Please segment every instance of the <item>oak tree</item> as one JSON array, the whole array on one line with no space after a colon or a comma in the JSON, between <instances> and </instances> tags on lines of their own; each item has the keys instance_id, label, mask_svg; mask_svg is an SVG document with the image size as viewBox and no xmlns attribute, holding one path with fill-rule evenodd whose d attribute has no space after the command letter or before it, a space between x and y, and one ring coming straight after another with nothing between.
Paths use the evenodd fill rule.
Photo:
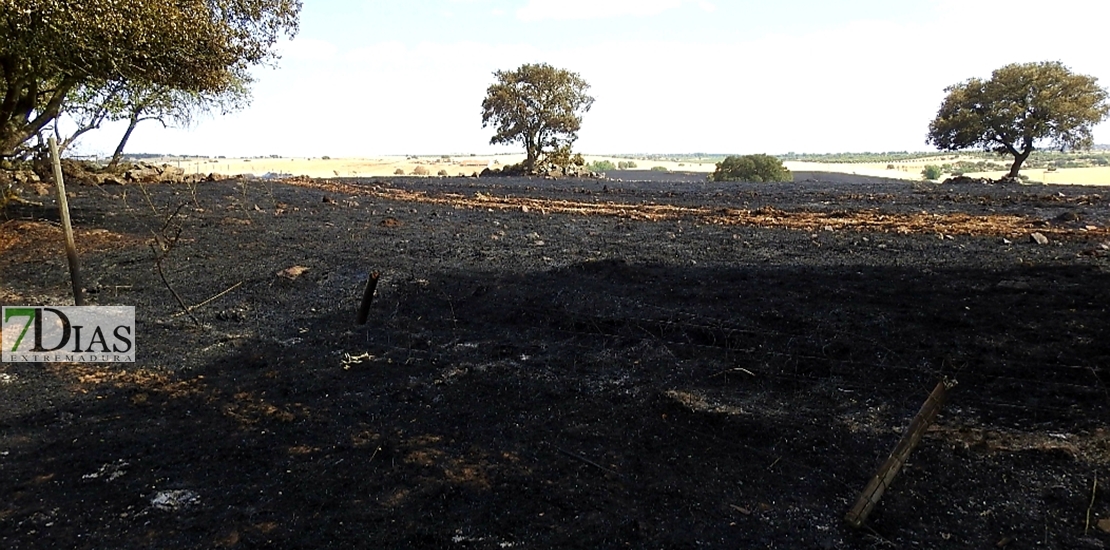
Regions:
<instances>
[{"instance_id":1,"label":"oak tree","mask_svg":"<svg viewBox=\"0 0 1110 550\"><path fill-rule=\"evenodd\" d=\"M111 114L112 120L126 120L128 124L113 154L108 166L113 169L120 161L127 143L139 123L150 120L159 122L164 128L173 125L181 127L190 125L196 117L213 112L225 114L244 108L249 102L250 96L246 81L234 79L223 89L211 92L201 92L184 90L154 85L135 85L126 87L120 99L122 107Z\"/></svg>"},{"instance_id":2,"label":"oak tree","mask_svg":"<svg viewBox=\"0 0 1110 550\"><path fill-rule=\"evenodd\" d=\"M776 182L786 182L793 181L793 175L783 164L781 160L775 157L763 154L732 156L726 157L723 161L716 164L716 169L709 177L709 181Z\"/></svg>"},{"instance_id":3,"label":"oak tree","mask_svg":"<svg viewBox=\"0 0 1110 550\"><path fill-rule=\"evenodd\" d=\"M490 140L491 144L521 143L525 147L526 157L523 167L526 172L533 173L538 162L545 157L545 151L569 151L581 127L582 115L589 111L595 99L587 94L590 85L576 73L542 64L524 64L514 71L495 71L496 82L488 88L482 107L483 127L493 126L497 133Z\"/></svg>"},{"instance_id":4,"label":"oak tree","mask_svg":"<svg viewBox=\"0 0 1110 550\"><path fill-rule=\"evenodd\" d=\"M275 59L273 48L280 37L296 34L301 0L124 0L0 0L0 157L11 157L57 117L70 94L82 86L96 86L100 83L124 83L203 94L223 93L237 81L249 81L248 67Z\"/></svg>"},{"instance_id":5,"label":"oak tree","mask_svg":"<svg viewBox=\"0 0 1110 550\"><path fill-rule=\"evenodd\" d=\"M973 78L945 89L947 95L929 129L927 142L942 150L980 149L1014 157L1008 177L1016 178L1023 163L1036 148L1047 146L1062 150L1090 148L1093 144L1092 129L1110 113L1107 103L1107 91L1099 86L1095 77L1074 73L1060 62L1040 62L1008 65L996 70L988 80Z\"/></svg>"}]
</instances>

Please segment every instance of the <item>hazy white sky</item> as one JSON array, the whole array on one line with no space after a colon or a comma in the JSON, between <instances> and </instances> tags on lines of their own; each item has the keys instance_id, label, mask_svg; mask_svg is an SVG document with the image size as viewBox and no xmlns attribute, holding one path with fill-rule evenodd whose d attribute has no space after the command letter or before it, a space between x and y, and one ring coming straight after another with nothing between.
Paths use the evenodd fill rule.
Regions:
<instances>
[{"instance_id":1,"label":"hazy white sky","mask_svg":"<svg viewBox=\"0 0 1110 550\"><path fill-rule=\"evenodd\" d=\"M1110 56L1106 55L1105 24L1110 8L1105 0L533 0L304 0L300 34L282 45L278 66L255 70L254 102L245 112L202 120L189 129L163 129L156 123L141 125L132 138L128 152L223 155L344 156L516 152L514 147L488 145L492 131L481 127L480 105L495 70L515 68L524 63L544 62L580 73L591 85L596 104L585 117L576 150L588 153L756 153L927 150L925 134L947 86L1014 62L1058 60L1110 87ZM83 140L78 153L104 153L112 150L123 128L109 127ZM1096 142L1110 143L1110 123L1096 129Z\"/></svg>"}]
</instances>

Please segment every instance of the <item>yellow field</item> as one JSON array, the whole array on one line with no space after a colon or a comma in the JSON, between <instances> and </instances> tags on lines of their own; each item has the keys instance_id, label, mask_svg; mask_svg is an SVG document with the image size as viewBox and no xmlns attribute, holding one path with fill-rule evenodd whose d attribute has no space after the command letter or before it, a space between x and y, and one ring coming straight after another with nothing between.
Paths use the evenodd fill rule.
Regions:
<instances>
[{"instance_id":1,"label":"yellow field","mask_svg":"<svg viewBox=\"0 0 1110 550\"><path fill-rule=\"evenodd\" d=\"M1051 171L1040 169L1023 169L1021 173L1031 178L1031 182L1038 182L1046 184L1057 184L1064 185L1068 184L1081 185L1110 185L1110 167L1093 167L1089 168L1070 168ZM1006 171L966 174L975 177L988 177L994 179L1005 175Z\"/></svg>"},{"instance_id":2,"label":"yellow field","mask_svg":"<svg viewBox=\"0 0 1110 550\"><path fill-rule=\"evenodd\" d=\"M443 170L449 176L469 176L488 167L492 168L522 162L524 155L463 155L452 157L427 156L423 157L388 156L364 158L341 158L331 159L296 157L276 158L151 159L151 162L172 164L183 168L188 173L216 173L226 175L252 174L258 176L277 174L302 175L317 178L340 177L367 177L396 175L398 170L411 176L418 167L423 167L429 176L435 176ZM901 161L894 163L841 163L785 162L786 167L792 171L830 172L921 181L921 171L926 164L936 164L946 161L936 157ZM1026 169L1021 172L1029 176L1032 182L1054 184L1110 185L1110 167L1072 168L1051 171L1040 169ZM585 155L587 162L607 160L615 164L624 160L634 160L638 170L647 170L660 165L672 171L712 172L715 167L713 163L694 163L633 159L610 156ZM1004 175L1005 171L968 174L973 177L988 177L994 179Z\"/></svg>"}]
</instances>

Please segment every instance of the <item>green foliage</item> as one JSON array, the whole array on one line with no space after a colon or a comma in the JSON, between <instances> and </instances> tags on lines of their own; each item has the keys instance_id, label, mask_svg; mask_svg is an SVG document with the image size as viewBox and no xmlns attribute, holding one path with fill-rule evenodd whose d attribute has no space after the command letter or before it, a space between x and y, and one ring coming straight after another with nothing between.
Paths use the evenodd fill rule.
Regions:
<instances>
[{"instance_id":1,"label":"green foliage","mask_svg":"<svg viewBox=\"0 0 1110 550\"><path fill-rule=\"evenodd\" d=\"M617 166L612 163L611 161L603 159L604 160L598 160L594 162L587 165L587 169L593 172L603 172L615 170L617 169Z\"/></svg>"},{"instance_id":2,"label":"green foliage","mask_svg":"<svg viewBox=\"0 0 1110 550\"><path fill-rule=\"evenodd\" d=\"M403 169L402 168L398 168L394 171L394 175L404 175L405 173Z\"/></svg>"},{"instance_id":3,"label":"green foliage","mask_svg":"<svg viewBox=\"0 0 1110 550\"><path fill-rule=\"evenodd\" d=\"M444 169L442 169L437 172L438 177L439 176L442 177L446 177L449 175L447 171Z\"/></svg>"},{"instance_id":4,"label":"green foliage","mask_svg":"<svg viewBox=\"0 0 1110 550\"><path fill-rule=\"evenodd\" d=\"M637 164L633 161L619 161L617 164L617 168L623 170L629 169L633 169L637 168Z\"/></svg>"},{"instance_id":5,"label":"green foliage","mask_svg":"<svg viewBox=\"0 0 1110 550\"><path fill-rule=\"evenodd\" d=\"M781 160L775 157L763 154L732 156L727 157L716 165L716 169L709 177L710 181L780 182L793 181L793 176L783 165Z\"/></svg>"},{"instance_id":6,"label":"green foliage","mask_svg":"<svg viewBox=\"0 0 1110 550\"><path fill-rule=\"evenodd\" d=\"M576 73L543 64L526 64L513 71L495 71L496 82L487 89L487 94L482 104L482 127L493 126L496 132L490 140L491 144L519 143L525 146L526 157L524 167L528 173L534 171L538 161L544 157L544 151L572 145L581 127L582 115L592 107L594 98L586 94L590 85Z\"/></svg>"},{"instance_id":7,"label":"green foliage","mask_svg":"<svg viewBox=\"0 0 1110 550\"><path fill-rule=\"evenodd\" d=\"M571 159L572 164L576 166L583 167L586 163L584 157L579 153L575 153Z\"/></svg>"},{"instance_id":8,"label":"green foliage","mask_svg":"<svg viewBox=\"0 0 1110 550\"><path fill-rule=\"evenodd\" d=\"M669 172L668 168L664 166L654 166L650 168L650 171L661 172Z\"/></svg>"},{"instance_id":9,"label":"green foliage","mask_svg":"<svg viewBox=\"0 0 1110 550\"><path fill-rule=\"evenodd\" d=\"M827 163L888 163L934 157L949 157L953 154L946 152L922 152L893 151L889 152L864 152L852 153L848 152L840 153L811 154L807 153L788 153L776 156L784 161L793 161Z\"/></svg>"},{"instance_id":10,"label":"green foliage","mask_svg":"<svg viewBox=\"0 0 1110 550\"><path fill-rule=\"evenodd\" d=\"M424 176L428 175L430 173L427 167L421 166L416 166L412 172L413 175Z\"/></svg>"},{"instance_id":11,"label":"green foliage","mask_svg":"<svg viewBox=\"0 0 1110 550\"><path fill-rule=\"evenodd\" d=\"M1010 64L994 71L989 81L974 78L946 88L947 95L929 128L928 141L939 149L952 151L977 148L1015 157L1009 175L1016 178L1022 164L1036 148L1048 146L1061 150L1090 148L1093 144L1092 129L1110 114L1107 91L1098 85L1097 78L1073 73L1060 62Z\"/></svg>"},{"instance_id":12,"label":"green foliage","mask_svg":"<svg viewBox=\"0 0 1110 550\"><path fill-rule=\"evenodd\" d=\"M81 87L96 90L122 83L143 88L167 89L198 94L220 94L237 82L249 82L249 67L275 59L273 48L281 37L296 34L301 0L180 0L168 3L161 0L83 0L77 3L54 0L0 0L0 97L0 156L12 156L57 117L73 93Z\"/></svg>"},{"instance_id":13,"label":"green foliage","mask_svg":"<svg viewBox=\"0 0 1110 550\"><path fill-rule=\"evenodd\" d=\"M560 168L564 169L572 163L573 158L571 152L571 148L569 144L563 144L550 153L547 154L545 158L545 162L556 166Z\"/></svg>"},{"instance_id":14,"label":"green foliage","mask_svg":"<svg viewBox=\"0 0 1110 550\"><path fill-rule=\"evenodd\" d=\"M921 173L923 177L928 180L936 180L940 178L943 173L942 167L935 165L926 165Z\"/></svg>"}]
</instances>

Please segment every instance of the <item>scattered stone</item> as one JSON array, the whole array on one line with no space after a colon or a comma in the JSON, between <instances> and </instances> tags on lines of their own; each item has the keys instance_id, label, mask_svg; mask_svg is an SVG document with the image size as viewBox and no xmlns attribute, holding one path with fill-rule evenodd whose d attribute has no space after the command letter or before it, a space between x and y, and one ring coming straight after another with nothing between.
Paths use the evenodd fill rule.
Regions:
<instances>
[{"instance_id":1,"label":"scattered stone","mask_svg":"<svg viewBox=\"0 0 1110 550\"><path fill-rule=\"evenodd\" d=\"M974 178L967 176L961 175L947 178L941 184L948 185L973 184L992 184L991 180L987 178Z\"/></svg>"},{"instance_id":2,"label":"scattered stone","mask_svg":"<svg viewBox=\"0 0 1110 550\"><path fill-rule=\"evenodd\" d=\"M277 275L290 280L294 280L304 273L310 269L308 267L300 266L293 266L277 272Z\"/></svg>"},{"instance_id":3,"label":"scattered stone","mask_svg":"<svg viewBox=\"0 0 1110 550\"><path fill-rule=\"evenodd\" d=\"M151 505L156 509L164 511L176 511L199 504L200 502L200 497L196 492L188 490L170 490L166 491L160 491L151 498Z\"/></svg>"},{"instance_id":4,"label":"scattered stone","mask_svg":"<svg viewBox=\"0 0 1110 550\"><path fill-rule=\"evenodd\" d=\"M1008 239L1004 238L1002 240L1002 244L1007 245L1013 244L1012 243L1012 241Z\"/></svg>"},{"instance_id":5,"label":"scattered stone","mask_svg":"<svg viewBox=\"0 0 1110 550\"><path fill-rule=\"evenodd\" d=\"M325 196L322 197L322 203L327 204L337 204L335 200L325 195Z\"/></svg>"},{"instance_id":6,"label":"scattered stone","mask_svg":"<svg viewBox=\"0 0 1110 550\"><path fill-rule=\"evenodd\" d=\"M1046 245L1049 243L1049 239L1046 236L1039 232L1035 232L1030 235L1030 241L1039 245Z\"/></svg>"},{"instance_id":7,"label":"scattered stone","mask_svg":"<svg viewBox=\"0 0 1110 550\"><path fill-rule=\"evenodd\" d=\"M17 184L28 184L37 183L41 181L39 177L35 172L28 170L22 170L20 171L15 171L12 175L12 180Z\"/></svg>"},{"instance_id":8,"label":"scattered stone","mask_svg":"<svg viewBox=\"0 0 1110 550\"><path fill-rule=\"evenodd\" d=\"M382 227L393 228L401 227L403 224L398 220L394 218L390 217L382 220L380 224Z\"/></svg>"},{"instance_id":9,"label":"scattered stone","mask_svg":"<svg viewBox=\"0 0 1110 550\"><path fill-rule=\"evenodd\" d=\"M119 459L117 462L102 465L97 472L83 475L81 479L85 480L102 479L106 482L111 482L121 477L126 474L125 468L131 464Z\"/></svg>"}]
</instances>

